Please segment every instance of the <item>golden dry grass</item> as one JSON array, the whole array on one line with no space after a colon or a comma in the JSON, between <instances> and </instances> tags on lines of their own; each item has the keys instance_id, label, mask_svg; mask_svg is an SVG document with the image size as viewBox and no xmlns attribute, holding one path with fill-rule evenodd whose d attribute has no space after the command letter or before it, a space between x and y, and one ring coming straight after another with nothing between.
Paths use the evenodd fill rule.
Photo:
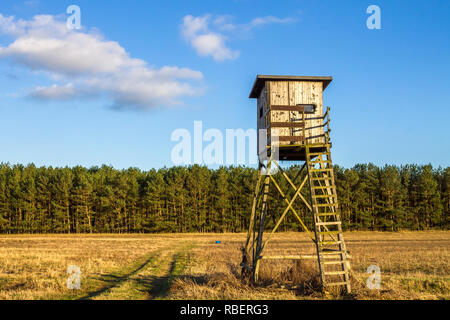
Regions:
<instances>
[{"instance_id":1,"label":"golden dry grass","mask_svg":"<svg viewBox=\"0 0 450 320\"><path fill-rule=\"evenodd\" d=\"M245 234L219 234L133 235L0 235L0 299L241 299L446 299L450 299L450 232L444 231L428 232L403 232L399 233L359 232L345 233L346 244L352 256L352 295L344 296L331 295L323 296L317 290L319 285L316 264L312 261L293 262L289 261L262 261L259 286L251 286L240 278L241 245L245 239ZM267 250L273 253L309 254L314 252L314 245L301 233L282 233L276 235ZM66 285L68 264L80 266L82 275L81 290L69 290ZM365 284L367 277L366 270L369 265L378 265L381 270L381 290L368 290ZM222 244L215 244L215 240L220 240Z\"/></svg>"}]
</instances>

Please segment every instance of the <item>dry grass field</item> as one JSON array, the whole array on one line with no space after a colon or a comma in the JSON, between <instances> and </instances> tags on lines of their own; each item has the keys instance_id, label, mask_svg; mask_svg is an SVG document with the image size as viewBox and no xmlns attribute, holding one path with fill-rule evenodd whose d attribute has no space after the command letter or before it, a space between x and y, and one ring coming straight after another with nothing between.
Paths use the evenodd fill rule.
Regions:
<instances>
[{"instance_id":1,"label":"dry grass field","mask_svg":"<svg viewBox=\"0 0 450 320\"><path fill-rule=\"evenodd\" d=\"M300 262L282 261L263 261L261 266L260 285L253 287L240 279L240 248L245 238L245 234L98 235L0 235L0 299L450 299L450 232L442 231L428 232L410 232L392 233L370 232L350 232L345 234L348 249L352 257L352 294L345 296L329 294L324 296L318 293L317 267L313 261ZM314 253L314 246L302 233L280 233L267 248L274 253ZM367 268L371 265L377 265L381 270L381 290L366 289ZM67 270L68 265L78 265L81 271L81 290L68 290L66 283L68 277Z\"/></svg>"}]
</instances>

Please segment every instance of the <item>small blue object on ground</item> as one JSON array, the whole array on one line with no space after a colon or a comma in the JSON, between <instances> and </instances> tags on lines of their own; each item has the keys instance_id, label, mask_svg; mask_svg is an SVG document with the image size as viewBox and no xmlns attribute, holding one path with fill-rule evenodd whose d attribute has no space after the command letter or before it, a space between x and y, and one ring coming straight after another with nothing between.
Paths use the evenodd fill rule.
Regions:
<instances>
[{"instance_id":1,"label":"small blue object on ground","mask_svg":"<svg viewBox=\"0 0 450 320\"><path fill-rule=\"evenodd\" d=\"M221 241L217 241L214 243L219 244L221 243Z\"/></svg>"}]
</instances>

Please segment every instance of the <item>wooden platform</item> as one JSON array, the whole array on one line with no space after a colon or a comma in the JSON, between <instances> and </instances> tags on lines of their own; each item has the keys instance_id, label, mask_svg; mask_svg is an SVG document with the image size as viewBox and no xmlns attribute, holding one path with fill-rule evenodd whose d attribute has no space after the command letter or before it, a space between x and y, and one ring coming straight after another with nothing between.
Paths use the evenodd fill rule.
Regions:
<instances>
[{"instance_id":1,"label":"wooden platform","mask_svg":"<svg viewBox=\"0 0 450 320\"><path fill-rule=\"evenodd\" d=\"M283 145L279 146L279 160L284 161L306 161L306 146L310 147L310 153L324 153L327 149L327 145L331 148L331 141L329 144L308 144L309 145L301 144ZM268 152L268 158L272 154L270 149Z\"/></svg>"}]
</instances>

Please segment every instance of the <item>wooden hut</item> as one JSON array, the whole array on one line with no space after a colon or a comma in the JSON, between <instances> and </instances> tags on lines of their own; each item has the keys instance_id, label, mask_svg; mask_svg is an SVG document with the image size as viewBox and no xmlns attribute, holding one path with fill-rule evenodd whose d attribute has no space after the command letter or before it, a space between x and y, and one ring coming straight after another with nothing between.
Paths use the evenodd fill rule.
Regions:
<instances>
[{"instance_id":1,"label":"wooden hut","mask_svg":"<svg viewBox=\"0 0 450 320\"><path fill-rule=\"evenodd\" d=\"M323 92L332 80L332 77L304 76L258 75L251 90L250 98L257 98L257 129L267 129L267 143L262 151L259 146L257 154L261 155L268 148L275 146L279 147L279 156L281 160L304 160L304 148L305 144L319 146L325 143L324 138L324 119ZM258 146L263 145L259 143L259 133L258 136Z\"/></svg>"}]
</instances>

